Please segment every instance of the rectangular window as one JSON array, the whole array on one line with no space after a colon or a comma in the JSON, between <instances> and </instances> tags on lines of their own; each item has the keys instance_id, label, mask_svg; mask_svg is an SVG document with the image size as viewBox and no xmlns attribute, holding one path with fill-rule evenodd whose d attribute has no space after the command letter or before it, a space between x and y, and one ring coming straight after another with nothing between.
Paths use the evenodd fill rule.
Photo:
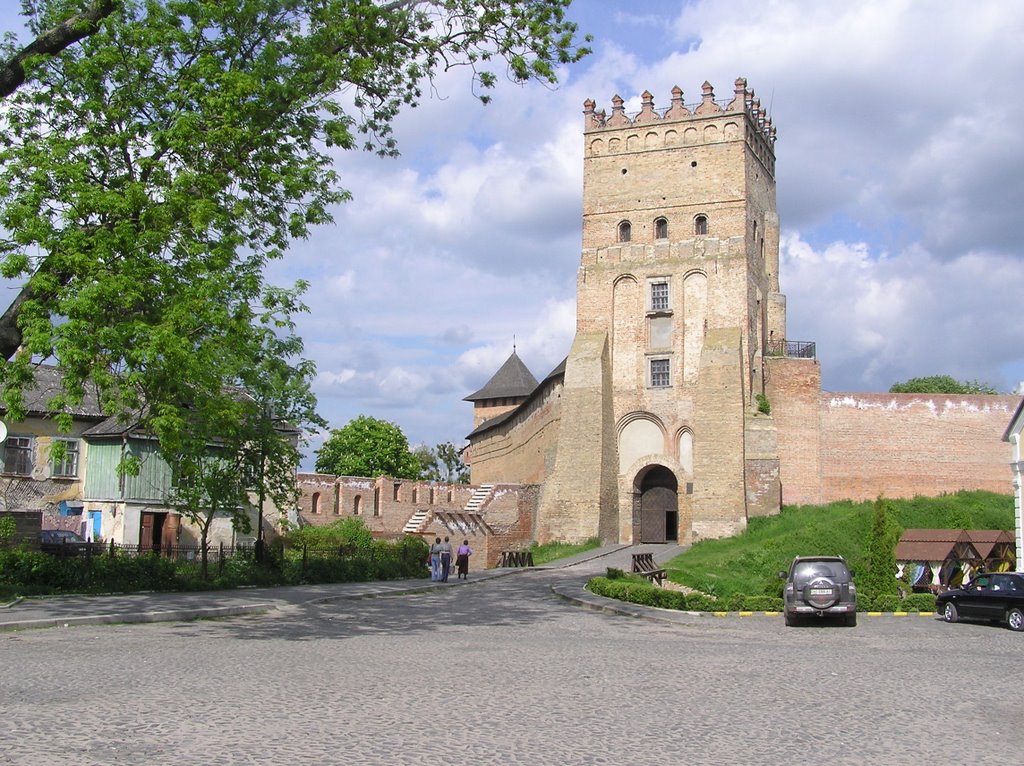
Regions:
<instances>
[{"instance_id":1,"label":"rectangular window","mask_svg":"<svg viewBox=\"0 0 1024 766\"><path fill-rule=\"evenodd\" d=\"M668 387L670 384L670 359L652 359L650 363L651 379L651 387Z\"/></svg>"},{"instance_id":2,"label":"rectangular window","mask_svg":"<svg viewBox=\"0 0 1024 766\"><path fill-rule=\"evenodd\" d=\"M669 286L667 282L655 282L651 284L651 310L657 311L662 310L667 310L669 307Z\"/></svg>"},{"instance_id":3,"label":"rectangular window","mask_svg":"<svg viewBox=\"0 0 1024 766\"><path fill-rule=\"evenodd\" d=\"M33 441L31 436L9 436L4 446L4 460L3 469L4 473L25 476L31 475L33 464Z\"/></svg>"},{"instance_id":4,"label":"rectangular window","mask_svg":"<svg viewBox=\"0 0 1024 766\"><path fill-rule=\"evenodd\" d=\"M52 462L52 476L56 477L73 478L78 477L79 459L79 441L76 439L57 439L56 442L61 442L64 446L64 454L62 458L55 455Z\"/></svg>"}]
</instances>

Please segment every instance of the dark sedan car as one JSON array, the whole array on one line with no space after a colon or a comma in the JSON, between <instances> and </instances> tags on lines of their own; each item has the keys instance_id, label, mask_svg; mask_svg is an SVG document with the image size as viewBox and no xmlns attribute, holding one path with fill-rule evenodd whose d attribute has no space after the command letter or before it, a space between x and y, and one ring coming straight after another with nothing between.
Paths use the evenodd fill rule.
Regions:
<instances>
[{"instance_id":1,"label":"dark sedan car","mask_svg":"<svg viewBox=\"0 0 1024 766\"><path fill-rule=\"evenodd\" d=\"M982 620L1007 624L1012 631L1024 631L1024 573L989 573L978 575L962 588L950 590L939 595L936 600L936 610L948 622L956 622L961 619Z\"/></svg>"},{"instance_id":2,"label":"dark sedan car","mask_svg":"<svg viewBox=\"0 0 1024 766\"><path fill-rule=\"evenodd\" d=\"M86 541L83 537L74 531L58 529L49 529L40 531L40 550L47 553L65 556L72 556L89 553L95 555L103 552L104 546L100 543Z\"/></svg>"}]
</instances>

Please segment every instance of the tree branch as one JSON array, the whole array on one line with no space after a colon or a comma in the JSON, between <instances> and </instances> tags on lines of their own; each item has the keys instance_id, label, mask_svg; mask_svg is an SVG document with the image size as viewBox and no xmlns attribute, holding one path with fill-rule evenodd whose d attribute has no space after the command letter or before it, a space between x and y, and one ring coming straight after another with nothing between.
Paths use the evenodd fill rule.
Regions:
<instances>
[{"instance_id":1,"label":"tree branch","mask_svg":"<svg viewBox=\"0 0 1024 766\"><path fill-rule=\"evenodd\" d=\"M53 28L45 32L7 61L0 65L0 99L10 95L26 81L25 61L30 57L40 55L53 55L59 53L68 47L98 31L100 21L113 13L118 7L118 0L94 0L93 4L85 11L68 18Z\"/></svg>"}]
</instances>

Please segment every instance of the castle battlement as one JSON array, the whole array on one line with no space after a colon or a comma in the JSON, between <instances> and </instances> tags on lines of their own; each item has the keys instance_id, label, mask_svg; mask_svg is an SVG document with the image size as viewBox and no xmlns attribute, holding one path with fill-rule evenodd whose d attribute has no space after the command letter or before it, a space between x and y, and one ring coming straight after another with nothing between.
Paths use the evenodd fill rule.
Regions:
<instances>
[{"instance_id":1,"label":"castle battlement","mask_svg":"<svg viewBox=\"0 0 1024 766\"><path fill-rule=\"evenodd\" d=\"M734 96L730 101L716 101L712 84L705 81L702 87L702 101L689 105L684 103L682 90L677 86L672 89L671 105L659 110L654 107L653 95L647 90L641 95L642 107L638 113L625 113L624 100L617 94L612 99L612 113L609 117L604 110L596 111L596 101L588 98L584 103L584 133L640 126L659 122L696 120L735 113L744 113L760 135L772 147L776 140L776 131L771 119L752 89L748 89L746 78L736 78Z\"/></svg>"}]
</instances>

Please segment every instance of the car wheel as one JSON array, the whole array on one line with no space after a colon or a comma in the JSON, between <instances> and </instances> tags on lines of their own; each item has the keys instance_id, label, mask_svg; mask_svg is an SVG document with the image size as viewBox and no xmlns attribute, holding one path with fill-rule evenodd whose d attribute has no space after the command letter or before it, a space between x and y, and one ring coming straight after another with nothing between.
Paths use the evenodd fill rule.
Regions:
<instances>
[{"instance_id":1,"label":"car wheel","mask_svg":"<svg viewBox=\"0 0 1024 766\"><path fill-rule=\"evenodd\" d=\"M1024 612L1018 608L1011 608L1007 614L1007 623L1010 629L1016 631L1024 631Z\"/></svg>"},{"instance_id":2,"label":"car wheel","mask_svg":"<svg viewBox=\"0 0 1024 766\"><path fill-rule=\"evenodd\" d=\"M787 627L795 627L798 623L798 619L796 615L788 612L784 612L784 622Z\"/></svg>"},{"instance_id":3,"label":"car wheel","mask_svg":"<svg viewBox=\"0 0 1024 766\"><path fill-rule=\"evenodd\" d=\"M853 613L848 613L845 617L845 627L856 627L857 621L857 616L856 612L851 612Z\"/></svg>"},{"instance_id":4,"label":"car wheel","mask_svg":"<svg viewBox=\"0 0 1024 766\"><path fill-rule=\"evenodd\" d=\"M947 602L943 612L943 617L946 622L953 623L957 622L959 618L958 610L952 602Z\"/></svg>"}]
</instances>

